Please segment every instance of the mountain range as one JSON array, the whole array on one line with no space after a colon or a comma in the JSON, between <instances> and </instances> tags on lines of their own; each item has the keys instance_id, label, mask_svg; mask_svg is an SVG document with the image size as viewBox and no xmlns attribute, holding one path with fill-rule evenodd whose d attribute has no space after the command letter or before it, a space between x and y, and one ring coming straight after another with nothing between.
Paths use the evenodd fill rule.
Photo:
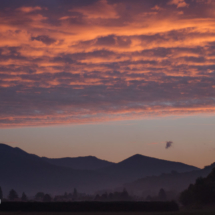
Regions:
<instances>
[{"instance_id":1,"label":"mountain range","mask_svg":"<svg viewBox=\"0 0 215 215\"><path fill-rule=\"evenodd\" d=\"M64 167L68 167L73 169L86 170L96 170L107 167L115 163L99 159L93 156L86 156L86 157L64 158L50 158L42 157L43 160L46 161L51 164L58 166Z\"/></svg>"},{"instance_id":2,"label":"mountain range","mask_svg":"<svg viewBox=\"0 0 215 215\"><path fill-rule=\"evenodd\" d=\"M175 193L179 193L187 188L189 184L193 184L196 180L197 178L201 177L205 177L209 175L213 168L215 168L215 163L212 164L202 169L194 170L189 172L179 173L177 171L173 171L170 173L164 173L158 176L150 176L143 178L137 180L131 183L124 184L124 186L127 190L142 196L141 192L150 193L157 193L160 188L162 188L169 191L174 191Z\"/></svg>"},{"instance_id":3,"label":"mountain range","mask_svg":"<svg viewBox=\"0 0 215 215\"><path fill-rule=\"evenodd\" d=\"M19 148L14 148L4 144L0 144L0 185L6 194L12 188L16 190L20 193L24 191L29 195L33 195L37 192L41 191L52 194L58 194L66 192L72 192L75 187L81 192L92 193L96 191L104 189L112 189L119 187L126 186L130 191L133 185L133 190L144 189L153 189L152 185L141 181L147 180L150 181L153 177L157 179L163 175L171 175L177 171L178 177L196 172L195 178L201 170L199 168L181 163L163 160L149 157L137 154L118 163L101 160L95 157L90 156L86 157L53 159L44 157L40 157L36 155L27 153ZM153 186L157 187L156 182Z\"/></svg>"}]
</instances>

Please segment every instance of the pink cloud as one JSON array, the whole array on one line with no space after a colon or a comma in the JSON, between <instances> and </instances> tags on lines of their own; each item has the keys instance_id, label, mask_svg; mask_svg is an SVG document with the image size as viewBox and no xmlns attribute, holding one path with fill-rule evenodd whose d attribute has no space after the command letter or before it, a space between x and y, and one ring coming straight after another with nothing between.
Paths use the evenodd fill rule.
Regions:
<instances>
[{"instance_id":1,"label":"pink cloud","mask_svg":"<svg viewBox=\"0 0 215 215\"><path fill-rule=\"evenodd\" d=\"M29 13L35 11L42 10L42 8L38 6L34 6L36 7L23 7L17 8L17 10L25 13Z\"/></svg>"},{"instance_id":2,"label":"pink cloud","mask_svg":"<svg viewBox=\"0 0 215 215\"><path fill-rule=\"evenodd\" d=\"M214 14L207 12L213 10L214 5L195 2L189 2L190 6L184 1L154 1L108 1L89 1L79 2L67 1L63 2L55 0L50 6L46 0L37 6L30 2L27 7L20 0L13 9L8 5L0 7L1 12L0 19L0 127L15 126L31 126L79 123L93 123L101 121L131 119L136 119L149 116L186 115L201 113L215 113L215 88L214 74L215 66L214 62L215 30ZM166 3L170 3L178 7L173 7ZM191 8L191 4L196 6Z\"/></svg>"},{"instance_id":3,"label":"pink cloud","mask_svg":"<svg viewBox=\"0 0 215 215\"><path fill-rule=\"evenodd\" d=\"M188 4L183 0L171 0L167 3L170 5L176 5L177 7L178 8L182 8L180 7L184 8L182 7L187 7L190 5Z\"/></svg>"}]
</instances>

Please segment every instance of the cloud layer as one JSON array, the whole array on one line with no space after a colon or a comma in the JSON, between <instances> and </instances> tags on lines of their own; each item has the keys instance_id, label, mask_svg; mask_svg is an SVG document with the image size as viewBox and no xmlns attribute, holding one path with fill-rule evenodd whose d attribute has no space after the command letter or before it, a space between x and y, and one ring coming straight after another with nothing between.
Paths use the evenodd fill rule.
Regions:
<instances>
[{"instance_id":1,"label":"cloud layer","mask_svg":"<svg viewBox=\"0 0 215 215\"><path fill-rule=\"evenodd\" d=\"M215 113L215 107L215 5L213 1L205 0L151 0L82 0L78 1L60 0L53 1L49 0L19 1L11 0L10 2L0 1L0 127L15 126L61 124L92 122L96 121L135 118L150 115L159 115L205 113Z\"/></svg>"}]
</instances>

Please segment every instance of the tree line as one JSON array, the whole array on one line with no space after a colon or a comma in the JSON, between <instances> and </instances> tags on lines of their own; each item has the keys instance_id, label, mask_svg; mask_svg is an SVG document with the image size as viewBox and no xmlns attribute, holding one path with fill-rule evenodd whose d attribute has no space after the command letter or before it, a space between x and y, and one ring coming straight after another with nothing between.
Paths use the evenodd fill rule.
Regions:
<instances>
[{"instance_id":1,"label":"tree line","mask_svg":"<svg viewBox=\"0 0 215 215\"><path fill-rule=\"evenodd\" d=\"M3 193L1 187L0 188L0 199L4 200L5 201L21 201L25 202L29 201L48 202L52 202L52 201L56 202L73 201L130 201L134 200L128 193L126 189L125 190L124 188L122 192L111 192L109 193L105 192L104 194L100 195L99 194L95 195L87 195L82 193L78 193L77 189L75 187L73 191L74 192L68 193L66 192L62 195L57 195L53 197L49 194L44 193L44 192L37 192L33 199L29 199L25 193L24 191L21 196L20 198L18 194L14 189L11 189L7 197L5 198L3 197Z\"/></svg>"},{"instance_id":2,"label":"tree line","mask_svg":"<svg viewBox=\"0 0 215 215\"><path fill-rule=\"evenodd\" d=\"M68 193L70 194L65 193L63 196L55 196L55 198L52 198L50 194L46 194L43 192L39 192L35 195L33 200L35 201L46 202L50 202L54 200L56 200L60 197L61 197L62 200L65 196L68 199L69 196L72 200L77 200L78 196L78 194L77 189L74 189L73 193ZM15 201L21 201L25 202L29 201L29 199L25 193L24 191L21 196L20 198L18 194L14 189L12 189L10 190L8 196L6 197L3 196L3 192L1 186L0 189L0 200L4 200Z\"/></svg>"},{"instance_id":3,"label":"tree line","mask_svg":"<svg viewBox=\"0 0 215 215\"><path fill-rule=\"evenodd\" d=\"M173 200L173 198L169 197L168 196L166 192L163 188L160 189L157 195L153 196L148 195L147 197L143 197L141 196L139 197L134 195L130 195L126 189L125 188L121 191L109 192L105 192L98 194L93 195L89 195L82 193L78 193L77 189L75 187L73 191L74 192L68 193L66 192L62 195L57 195L53 197L49 194L42 192L37 192L35 196L34 197L29 199L25 192L22 193L21 197L19 197L18 193L13 189L11 189L7 197L3 198L3 193L1 187L0 188L0 199L6 201L21 201L25 202L29 201L48 202L52 202L52 201L56 202L77 201L107 201L145 201L149 202L158 201L164 201Z\"/></svg>"},{"instance_id":4,"label":"tree line","mask_svg":"<svg viewBox=\"0 0 215 215\"><path fill-rule=\"evenodd\" d=\"M204 178L200 177L196 180L195 184L190 184L188 188L181 193L180 198L180 202L185 206L189 206L208 205L215 205L215 168L213 168L212 172L206 177Z\"/></svg>"},{"instance_id":5,"label":"tree line","mask_svg":"<svg viewBox=\"0 0 215 215\"><path fill-rule=\"evenodd\" d=\"M82 194L78 193L77 189L75 187L72 193L68 193L66 192L62 195L58 195L52 198L50 194L47 194L43 192L37 192L33 199L29 199L24 191L20 198L18 194L14 189L11 189L7 197L5 199L1 188L0 186L0 200L19 201L24 201L22 202L30 201L49 202L53 201L57 202L70 201L136 201L141 200L129 195L125 188L122 192L108 192L110 193L104 192L103 194L91 195ZM181 193L178 200L185 206L201 205L208 204L215 204L215 167L207 177L203 178L202 177L198 178L194 184L190 184L188 188ZM159 191L157 196L152 197L148 195L147 197L140 201L146 201L150 202L157 201L165 201L169 200L167 194L165 190L161 188Z\"/></svg>"}]
</instances>

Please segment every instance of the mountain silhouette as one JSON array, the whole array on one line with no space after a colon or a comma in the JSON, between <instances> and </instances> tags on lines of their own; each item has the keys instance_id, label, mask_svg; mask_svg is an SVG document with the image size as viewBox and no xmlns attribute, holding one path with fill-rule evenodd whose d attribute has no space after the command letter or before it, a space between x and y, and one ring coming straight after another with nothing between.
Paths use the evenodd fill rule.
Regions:
<instances>
[{"instance_id":1,"label":"mountain silhouette","mask_svg":"<svg viewBox=\"0 0 215 215\"><path fill-rule=\"evenodd\" d=\"M16 190L20 193L24 191L29 194L34 194L39 191L43 191L49 193L63 193L66 191L73 191L74 187L81 191L92 192L97 189L105 187L103 186L104 179L103 175L99 173L94 171L82 170L74 170L70 168L63 167L59 167L51 164L45 161L41 158L35 155L29 154L25 152L18 148L13 148L4 144L0 144L0 185L6 193L12 188Z\"/></svg>"},{"instance_id":2,"label":"mountain silhouette","mask_svg":"<svg viewBox=\"0 0 215 215\"><path fill-rule=\"evenodd\" d=\"M86 157L58 159L54 159L42 158L36 155L27 153L19 148L14 148L4 144L0 144L0 185L2 188L4 193L8 193L10 189L14 189L19 193L24 192L29 195L33 195L37 192L42 191L47 193L56 194L67 192L72 192L75 187L81 192L92 193L98 190L109 188L114 188L123 184L129 182L148 176L158 175L162 173L170 173L172 170L180 172L185 172L199 169L185 164L152 158L141 155L136 155L118 163L112 163L107 161L103 161L92 157ZM93 159L93 162L86 164L89 159Z\"/></svg>"},{"instance_id":3,"label":"mountain silhouette","mask_svg":"<svg viewBox=\"0 0 215 215\"><path fill-rule=\"evenodd\" d=\"M157 176L161 174L162 173L169 173L172 171L183 172L187 172L199 169L196 167L177 162L168 161L150 157L145 156L138 154L135 155L118 163L102 169L101 172L110 175L118 181L123 182L128 182L134 180L136 179L134 178L142 178L148 176Z\"/></svg>"},{"instance_id":4,"label":"mountain silhouette","mask_svg":"<svg viewBox=\"0 0 215 215\"><path fill-rule=\"evenodd\" d=\"M68 167L73 169L86 170L95 170L107 167L115 163L99 159L93 156L85 156L87 157L82 157L68 158L70 157L64 158L58 158L54 159L43 157L41 158L44 160L48 162L57 166Z\"/></svg>"},{"instance_id":5,"label":"mountain silhouette","mask_svg":"<svg viewBox=\"0 0 215 215\"><path fill-rule=\"evenodd\" d=\"M148 176L146 177L124 185L128 190L133 192L137 194L140 194L140 192L145 191L152 192L156 193L162 188L169 191L174 191L178 193L184 190L192 183L194 183L197 178L201 177L205 177L211 172L214 167L215 169L215 163L205 167L204 169L200 169L188 172L178 173L180 172L173 171L170 173L164 173L158 176Z\"/></svg>"}]
</instances>

